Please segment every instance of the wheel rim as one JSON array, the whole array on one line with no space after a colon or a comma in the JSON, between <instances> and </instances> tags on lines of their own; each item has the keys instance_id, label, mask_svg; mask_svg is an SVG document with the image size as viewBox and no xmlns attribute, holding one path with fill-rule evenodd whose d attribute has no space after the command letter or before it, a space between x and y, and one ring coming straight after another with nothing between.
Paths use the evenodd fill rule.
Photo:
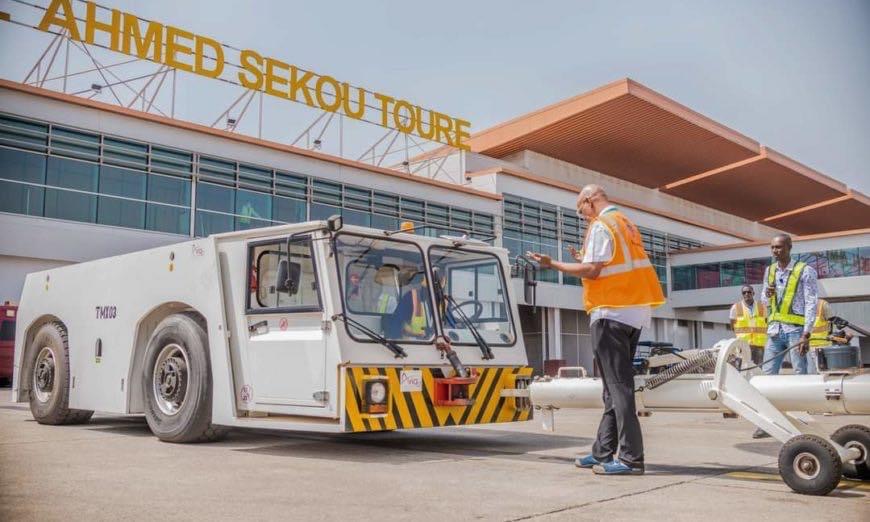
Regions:
<instances>
[{"instance_id":1,"label":"wheel rim","mask_svg":"<svg viewBox=\"0 0 870 522\"><path fill-rule=\"evenodd\" d=\"M860 453L859 457L849 462L858 466L867 462L868 450L866 446L862 443L857 441L850 441L843 445L846 448L857 448Z\"/></svg>"},{"instance_id":2,"label":"wheel rim","mask_svg":"<svg viewBox=\"0 0 870 522\"><path fill-rule=\"evenodd\" d=\"M811 480L817 477L821 470L821 464L818 458L813 454L806 452L802 452L796 456L793 462L793 468L796 475L805 480Z\"/></svg>"},{"instance_id":3,"label":"wheel rim","mask_svg":"<svg viewBox=\"0 0 870 522\"><path fill-rule=\"evenodd\" d=\"M56 376L56 362L54 352L48 347L43 347L37 356L33 374L33 389L38 401L44 403L49 401L54 391Z\"/></svg>"},{"instance_id":4,"label":"wheel rim","mask_svg":"<svg viewBox=\"0 0 870 522\"><path fill-rule=\"evenodd\" d=\"M153 383L152 388L155 401L159 409L165 414L171 416L177 414L182 407L189 387L188 369L189 365L187 351L177 343L170 343L162 348L155 363L153 374Z\"/></svg>"}]
</instances>

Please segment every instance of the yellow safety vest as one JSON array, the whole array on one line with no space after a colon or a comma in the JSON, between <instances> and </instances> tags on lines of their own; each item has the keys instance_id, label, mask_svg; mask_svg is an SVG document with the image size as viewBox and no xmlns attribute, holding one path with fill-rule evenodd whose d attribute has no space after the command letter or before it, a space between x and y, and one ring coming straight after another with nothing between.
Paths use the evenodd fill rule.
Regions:
<instances>
[{"instance_id":1,"label":"yellow safety vest","mask_svg":"<svg viewBox=\"0 0 870 522\"><path fill-rule=\"evenodd\" d=\"M408 326L414 336L421 336L425 335L428 324L425 306L419 299L419 298L415 292L412 297L413 307L412 315Z\"/></svg>"},{"instance_id":2,"label":"yellow safety vest","mask_svg":"<svg viewBox=\"0 0 870 522\"><path fill-rule=\"evenodd\" d=\"M828 303L822 299L818 299L817 313L810 339L810 348L818 348L824 346L828 346L832 343L827 338L829 330L829 322L826 318L829 316L828 311Z\"/></svg>"},{"instance_id":3,"label":"yellow safety vest","mask_svg":"<svg viewBox=\"0 0 870 522\"><path fill-rule=\"evenodd\" d=\"M797 285L803 270L807 264L803 262L796 262L793 267L786 284L783 295L782 302L778 303L776 295L771 298L768 320L768 323L777 322L803 326L805 322L804 315L795 313L792 306L796 292ZM774 286L775 282L775 275L777 264L773 262L768 269L768 286Z\"/></svg>"},{"instance_id":4,"label":"yellow safety vest","mask_svg":"<svg viewBox=\"0 0 870 522\"><path fill-rule=\"evenodd\" d=\"M738 338L747 341L751 347L758 349L763 349L766 343L767 337L767 331L766 310L761 302L756 301L754 314L750 313L742 301L735 304L736 308L737 316L735 320L734 332Z\"/></svg>"},{"instance_id":5,"label":"yellow safety vest","mask_svg":"<svg viewBox=\"0 0 870 522\"><path fill-rule=\"evenodd\" d=\"M391 295L385 292L380 295L378 305L378 312L382 314L386 314L386 313L390 312Z\"/></svg>"}]
</instances>

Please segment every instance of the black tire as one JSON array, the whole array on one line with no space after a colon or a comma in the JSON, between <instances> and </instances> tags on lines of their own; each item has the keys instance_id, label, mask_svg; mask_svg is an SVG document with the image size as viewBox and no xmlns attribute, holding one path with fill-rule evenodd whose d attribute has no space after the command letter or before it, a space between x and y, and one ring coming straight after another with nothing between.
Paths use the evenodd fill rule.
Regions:
<instances>
[{"instance_id":1,"label":"black tire","mask_svg":"<svg viewBox=\"0 0 870 522\"><path fill-rule=\"evenodd\" d=\"M854 424L841 427L832 434L831 439L835 442L845 447L859 447L862 456L855 460L843 463L842 468L843 476L847 478L866 481L870 480L870 427Z\"/></svg>"},{"instance_id":2,"label":"black tire","mask_svg":"<svg viewBox=\"0 0 870 522\"><path fill-rule=\"evenodd\" d=\"M225 430L217 428L211 424L212 395L212 383L207 335L204 320L193 314L181 313L168 316L160 322L150 338L146 349L142 376L145 416L150 429L160 440L168 442L208 442L217 440L225 434Z\"/></svg>"},{"instance_id":3,"label":"black tire","mask_svg":"<svg viewBox=\"0 0 870 522\"><path fill-rule=\"evenodd\" d=\"M778 461L780 474L786 484L796 492L808 495L826 495L838 485L842 475L842 463L834 446L826 440L816 435L804 434L792 438L784 444L780 451Z\"/></svg>"},{"instance_id":4,"label":"black tire","mask_svg":"<svg viewBox=\"0 0 870 522\"><path fill-rule=\"evenodd\" d=\"M66 328L60 322L49 322L38 330L26 353L25 367L30 369L30 382L22 384L29 387L29 402L33 417L39 424L54 425L80 424L89 421L94 411L69 408L70 379L68 338Z\"/></svg>"}]
</instances>

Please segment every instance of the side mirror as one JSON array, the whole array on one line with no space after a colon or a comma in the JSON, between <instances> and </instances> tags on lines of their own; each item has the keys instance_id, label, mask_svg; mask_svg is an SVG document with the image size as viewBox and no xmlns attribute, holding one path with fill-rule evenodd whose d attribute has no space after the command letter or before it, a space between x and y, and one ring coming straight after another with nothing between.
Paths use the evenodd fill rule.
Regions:
<instances>
[{"instance_id":1,"label":"side mirror","mask_svg":"<svg viewBox=\"0 0 870 522\"><path fill-rule=\"evenodd\" d=\"M327 220L327 229L333 233L339 231L343 226L343 217L337 214L330 216Z\"/></svg>"},{"instance_id":2,"label":"side mirror","mask_svg":"<svg viewBox=\"0 0 870 522\"><path fill-rule=\"evenodd\" d=\"M275 286L277 292L286 292L291 296L298 294L301 277L301 265L287 260L280 260L278 267Z\"/></svg>"},{"instance_id":3,"label":"side mirror","mask_svg":"<svg viewBox=\"0 0 870 522\"><path fill-rule=\"evenodd\" d=\"M523 275L524 299L527 305L535 307L536 305L536 290L537 282L535 279L535 268L530 264L526 264L522 267Z\"/></svg>"}]
</instances>

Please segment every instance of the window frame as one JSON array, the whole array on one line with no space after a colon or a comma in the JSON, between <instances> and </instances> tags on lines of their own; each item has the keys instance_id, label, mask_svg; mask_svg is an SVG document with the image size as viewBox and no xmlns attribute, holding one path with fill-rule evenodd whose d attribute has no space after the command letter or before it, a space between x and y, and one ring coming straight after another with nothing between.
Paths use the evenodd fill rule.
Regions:
<instances>
[{"instance_id":1,"label":"window frame","mask_svg":"<svg viewBox=\"0 0 870 522\"><path fill-rule=\"evenodd\" d=\"M490 256L495 259L501 279L503 293L508 320L512 334L512 343L493 343L486 341L490 347L506 348L514 347L518 341L518 337L516 327L516 322L520 319L514 315L508 285L511 280L505 277L504 268L501 263L499 256L492 252L483 251L472 248L438 245L434 244L429 246L426 252L426 259L429 271L433 270L434 266L431 262L431 253L432 249L454 250L461 252L467 252L485 256ZM477 342L472 342L466 343L451 341L453 345L462 346L477 346ZM444 327L441 321L440 314L436 314L436 320L443 336ZM434 274L429 274L430 281L434 280Z\"/></svg>"},{"instance_id":2,"label":"window frame","mask_svg":"<svg viewBox=\"0 0 870 522\"><path fill-rule=\"evenodd\" d=\"M289 313L311 313L323 311L322 289L315 255L313 234L306 234L290 241L290 235L283 238L262 240L247 243L247 251L246 271L244 280L245 304L245 315L255 315ZM306 241L309 243L309 253L311 257L318 304L315 306L305 305L277 307L257 309L251 308L250 276L254 260L254 250L258 247L266 245L279 245L293 243L301 243ZM267 250L257 255L257 262L262 255ZM288 247L288 261L290 256ZM259 285L259 273L258 275L258 287Z\"/></svg>"},{"instance_id":3,"label":"window frame","mask_svg":"<svg viewBox=\"0 0 870 522\"><path fill-rule=\"evenodd\" d=\"M390 339L391 342L403 345L420 345L429 346L433 345L438 337L443 334L440 321L435 312L434 292L432 292L430 268L427 254L418 243L389 236L381 236L351 232L337 232L330 240L330 247L333 252L336 266L336 274L340 296L341 310L342 314L346 314L348 309L345 302L346 296L336 241L342 236L358 237L412 245L420 254L424 267L424 274L426 278L428 298L434 326L432 330L433 334L430 338L424 340L408 339ZM354 342L376 344L379 342L368 337L359 338L353 334L347 321L342 321L345 327L345 331ZM360 316L369 314L356 314Z\"/></svg>"}]
</instances>

